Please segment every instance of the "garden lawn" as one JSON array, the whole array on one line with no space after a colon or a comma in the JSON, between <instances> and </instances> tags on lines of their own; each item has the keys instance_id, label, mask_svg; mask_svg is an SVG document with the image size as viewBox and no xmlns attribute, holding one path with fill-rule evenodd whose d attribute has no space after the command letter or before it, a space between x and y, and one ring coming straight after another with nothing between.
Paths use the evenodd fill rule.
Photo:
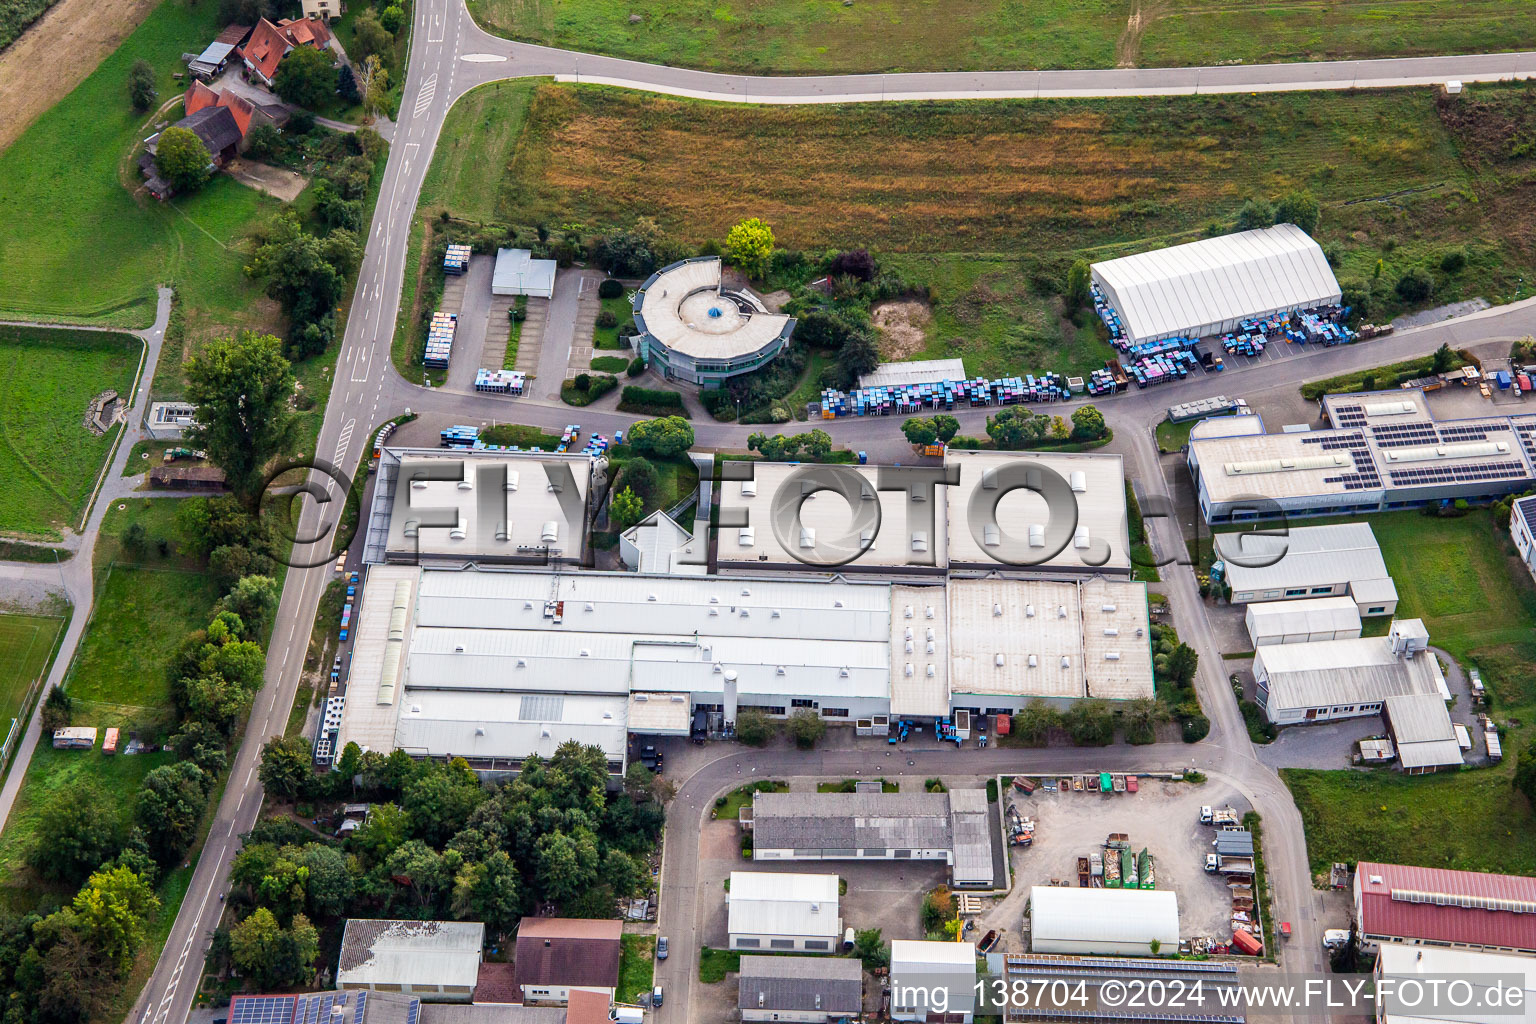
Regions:
<instances>
[{"instance_id":1,"label":"garden lawn","mask_svg":"<svg viewBox=\"0 0 1536 1024\"><path fill-rule=\"evenodd\" d=\"M620 350L628 351L627 347L619 340L619 331L632 323L633 317L632 303L627 294L616 297L600 299L601 308L613 314L616 321L615 327L595 326L594 331L593 343L595 349Z\"/></svg>"},{"instance_id":2,"label":"garden lawn","mask_svg":"<svg viewBox=\"0 0 1536 1024\"><path fill-rule=\"evenodd\" d=\"M1184 446L1188 444L1191 431L1195 425L1202 420L1196 419L1175 423L1165 419L1159 422L1155 430L1156 440L1161 451L1168 452L1176 452L1182 450Z\"/></svg>"},{"instance_id":3,"label":"garden lawn","mask_svg":"<svg viewBox=\"0 0 1536 1024\"><path fill-rule=\"evenodd\" d=\"M648 994L653 988L655 936L639 934L626 934L621 936L621 954L618 985L615 994L615 1002L634 1004L642 994Z\"/></svg>"},{"instance_id":4,"label":"garden lawn","mask_svg":"<svg viewBox=\"0 0 1536 1024\"><path fill-rule=\"evenodd\" d=\"M50 616L0 613L0 741L4 737L12 719L21 715L29 688L50 666L58 638L67 620L58 616Z\"/></svg>"},{"instance_id":5,"label":"garden lawn","mask_svg":"<svg viewBox=\"0 0 1536 1024\"><path fill-rule=\"evenodd\" d=\"M143 344L131 336L98 332L0 327L0 477L7 485L0 489L0 531L58 539L64 526L78 527L81 513L117 431L97 437L82 425L89 402L97 394L110 388L129 396Z\"/></svg>"},{"instance_id":6,"label":"garden lawn","mask_svg":"<svg viewBox=\"0 0 1536 1024\"><path fill-rule=\"evenodd\" d=\"M561 436L544 432L541 428L517 424L497 424L493 426L482 428L479 436L481 440L488 444L507 446L515 445L522 448L540 448L546 451L554 451L561 441Z\"/></svg>"},{"instance_id":7,"label":"garden lawn","mask_svg":"<svg viewBox=\"0 0 1536 1024\"><path fill-rule=\"evenodd\" d=\"M153 321L156 284L174 282L189 310L189 326L196 332L272 324L276 311L243 272L242 242L253 225L281 204L220 174L197 193L164 204L129 193L141 183L128 158L133 147L147 133L148 117L131 111L123 84L135 60L147 59L158 71L160 99L170 99L185 87L170 76L184 67L180 54L200 49L220 28L217 4L166 0L77 89L39 118L0 158L0 318L85 322L145 328Z\"/></svg>"},{"instance_id":8,"label":"garden lawn","mask_svg":"<svg viewBox=\"0 0 1536 1024\"><path fill-rule=\"evenodd\" d=\"M654 494L644 500L644 513L648 514L657 509L669 509L698 488L698 471L686 455L674 460L650 459L657 471L658 481ZM640 455L627 444L609 448L607 455L613 467L610 477L616 480L624 463Z\"/></svg>"},{"instance_id":9,"label":"garden lawn","mask_svg":"<svg viewBox=\"0 0 1536 1024\"><path fill-rule=\"evenodd\" d=\"M211 582L205 575L117 564L113 566L99 588L92 619L65 684L66 692L77 702L76 718L83 724L103 726L153 726L170 724L173 714L167 669L172 651L186 633L206 625L217 597Z\"/></svg>"},{"instance_id":10,"label":"garden lawn","mask_svg":"<svg viewBox=\"0 0 1536 1024\"><path fill-rule=\"evenodd\" d=\"M1339 0L1323 9L1300 0L1276 0L1263 6L1219 5L1183 0L1133 8L1103 0L1041 0L1028 4L996 0L938 6L928 0L860 0L855 4L820 2L780 4L743 0L470 0L469 9L483 28L511 38L653 62L723 71L808 73L829 72L995 70L1263 62L1528 49L1536 35L1528 7L1505 0Z\"/></svg>"}]
</instances>

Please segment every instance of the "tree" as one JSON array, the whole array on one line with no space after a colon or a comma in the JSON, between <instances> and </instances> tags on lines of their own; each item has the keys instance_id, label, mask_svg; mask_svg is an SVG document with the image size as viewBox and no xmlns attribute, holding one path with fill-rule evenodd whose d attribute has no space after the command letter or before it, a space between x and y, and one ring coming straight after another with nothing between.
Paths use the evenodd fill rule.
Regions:
<instances>
[{"instance_id":1,"label":"tree","mask_svg":"<svg viewBox=\"0 0 1536 1024\"><path fill-rule=\"evenodd\" d=\"M387 105L390 80L388 72L377 55L369 55L357 72L365 109L369 113L376 113Z\"/></svg>"},{"instance_id":2,"label":"tree","mask_svg":"<svg viewBox=\"0 0 1536 1024\"><path fill-rule=\"evenodd\" d=\"M879 365L880 359L878 347L872 331L861 326L849 332L837 354L835 365L840 381L846 389L856 385L859 378L871 372Z\"/></svg>"},{"instance_id":3,"label":"tree","mask_svg":"<svg viewBox=\"0 0 1536 1024\"><path fill-rule=\"evenodd\" d=\"M51 733L70 724L72 716L73 701L62 688L56 686L49 690L44 702L41 725L43 733Z\"/></svg>"},{"instance_id":4,"label":"tree","mask_svg":"<svg viewBox=\"0 0 1536 1024\"><path fill-rule=\"evenodd\" d=\"M1406 302L1412 303L1421 302L1429 298L1433 290L1433 281L1429 274L1421 268L1416 267L1409 270L1398 279L1395 285L1395 291L1399 298Z\"/></svg>"},{"instance_id":5,"label":"tree","mask_svg":"<svg viewBox=\"0 0 1536 1024\"><path fill-rule=\"evenodd\" d=\"M858 248L839 253L830 263L829 274L834 277L847 277L864 282L872 281L876 273L876 265L874 259L866 248Z\"/></svg>"},{"instance_id":6,"label":"tree","mask_svg":"<svg viewBox=\"0 0 1536 1024\"><path fill-rule=\"evenodd\" d=\"M265 791L274 797L292 801L303 792L306 784L312 775L309 745L300 737L273 737L263 747L258 776Z\"/></svg>"},{"instance_id":7,"label":"tree","mask_svg":"<svg viewBox=\"0 0 1536 1024\"><path fill-rule=\"evenodd\" d=\"M362 97L354 70L349 64L338 64L336 82L336 94L344 104L352 104L360 102ZM247 153L251 151L252 145L248 140L247 147Z\"/></svg>"},{"instance_id":8,"label":"tree","mask_svg":"<svg viewBox=\"0 0 1536 1024\"><path fill-rule=\"evenodd\" d=\"M615 529L624 530L640 521L644 513L644 505L639 496L629 487L625 487L611 498L609 512L610 518Z\"/></svg>"},{"instance_id":9,"label":"tree","mask_svg":"<svg viewBox=\"0 0 1536 1024\"><path fill-rule=\"evenodd\" d=\"M1113 714L1106 702L1099 698L1079 701L1062 714L1062 722L1074 744L1081 746L1100 746L1109 744L1114 738L1115 724Z\"/></svg>"},{"instance_id":10,"label":"tree","mask_svg":"<svg viewBox=\"0 0 1536 1024\"><path fill-rule=\"evenodd\" d=\"M1432 373L1439 374L1447 372L1459 361L1456 353L1451 348L1448 343L1444 343L1432 354Z\"/></svg>"},{"instance_id":11,"label":"tree","mask_svg":"<svg viewBox=\"0 0 1536 1024\"><path fill-rule=\"evenodd\" d=\"M938 413L931 418L936 429L938 440L947 443L957 434L960 428L960 424L957 418L951 415L943 413Z\"/></svg>"},{"instance_id":12,"label":"tree","mask_svg":"<svg viewBox=\"0 0 1536 1024\"><path fill-rule=\"evenodd\" d=\"M643 875L640 867L633 858L617 849L609 849L602 858L601 874L606 884L610 886L616 895L623 897L631 896L639 889Z\"/></svg>"},{"instance_id":13,"label":"tree","mask_svg":"<svg viewBox=\"0 0 1536 1024\"><path fill-rule=\"evenodd\" d=\"M291 450L298 434L298 423L288 403L294 391L294 377L275 337L244 332L236 339L223 339L210 342L186 364L186 398L197 407L197 420L188 433L189 442L208 451L210 459L222 468L232 491L248 503L254 503L261 490L263 469L270 460Z\"/></svg>"},{"instance_id":14,"label":"tree","mask_svg":"<svg viewBox=\"0 0 1536 1024\"><path fill-rule=\"evenodd\" d=\"M142 829L152 855L162 864L169 864L186 852L194 838L206 801L208 779L203 771L190 762L183 761L157 767L146 774L140 787L135 808L135 820Z\"/></svg>"},{"instance_id":15,"label":"tree","mask_svg":"<svg viewBox=\"0 0 1536 1024\"><path fill-rule=\"evenodd\" d=\"M270 910L259 907L230 931L230 952L232 962L239 971L253 979L264 990L282 989L301 984L310 978L313 962L319 951L318 932L304 914L295 914L289 929L284 930Z\"/></svg>"},{"instance_id":16,"label":"tree","mask_svg":"<svg viewBox=\"0 0 1536 1024\"><path fill-rule=\"evenodd\" d=\"M173 125L162 132L156 146L155 165L159 174L178 192L191 192L201 186L209 177L212 157L200 139L188 129Z\"/></svg>"},{"instance_id":17,"label":"tree","mask_svg":"<svg viewBox=\"0 0 1536 1024\"><path fill-rule=\"evenodd\" d=\"M452 882L453 872L445 861L444 856L422 841L413 839L403 843L389 855L385 863L388 874L398 882L407 885L418 908L428 910L436 907L439 893Z\"/></svg>"},{"instance_id":18,"label":"tree","mask_svg":"<svg viewBox=\"0 0 1536 1024\"><path fill-rule=\"evenodd\" d=\"M1013 732L1021 737L1026 743L1037 746L1044 745L1048 742L1051 732L1062 725L1062 716L1056 709L1039 700L1032 700L1018 713L1014 715L1011 723Z\"/></svg>"},{"instance_id":19,"label":"tree","mask_svg":"<svg viewBox=\"0 0 1536 1024\"><path fill-rule=\"evenodd\" d=\"M1065 297L1068 309L1074 311L1088 305L1091 295L1091 275L1089 262L1080 259L1074 262L1068 270L1066 281L1066 293Z\"/></svg>"},{"instance_id":20,"label":"tree","mask_svg":"<svg viewBox=\"0 0 1536 1024\"><path fill-rule=\"evenodd\" d=\"M1280 199L1274 210L1274 223L1290 223L1300 228L1309 235L1313 233L1320 218L1320 207L1318 201L1309 190L1302 189L1290 192Z\"/></svg>"},{"instance_id":21,"label":"tree","mask_svg":"<svg viewBox=\"0 0 1536 1024\"><path fill-rule=\"evenodd\" d=\"M622 485L642 497L648 498L655 495L659 484L659 474L654 464L642 457L629 460L622 464L619 480Z\"/></svg>"},{"instance_id":22,"label":"tree","mask_svg":"<svg viewBox=\"0 0 1536 1024\"><path fill-rule=\"evenodd\" d=\"M386 54L394 43L393 32L376 17L371 10L365 8L353 21L353 42L348 56L357 61L366 61L367 57Z\"/></svg>"},{"instance_id":23,"label":"tree","mask_svg":"<svg viewBox=\"0 0 1536 1024\"><path fill-rule=\"evenodd\" d=\"M382 24L390 33L398 33L404 22L404 13L402 8L395 4L388 4L382 14Z\"/></svg>"},{"instance_id":24,"label":"tree","mask_svg":"<svg viewBox=\"0 0 1536 1024\"><path fill-rule=\"evenodd\" d=\"M626 443L642 454L650 455L662 459L671 459L687 451L694 443L694 431L686 419L675 415L634 423L626 437Z\"/></svg>"},{"instance_id":25,"label":"tree","mask_svg":"<svg viewBox=\"0 0 1536 1024\"><path fill-rule=\"evenodd\" d=\"M1142 697L1128 701L1121 712L1127 742L1133 744L1149 744L1155 741L1155 725L1166 718L1163 707L1152 698Z\"/></svg>"},{"instance_id":26,"label":"tree","mask_svg":"<svg viewBox=\"0 0 1536 1024\"><path fill-rule=\"evenodd\" d=\"M127 85L130 100L134 110L141 113L150 109L158 96L155 71L147 61L140 59L133 64L128 74Z\"/></svg>"},{"instance_id":27,"label":"tree","mask_svg":"<svg viewBox=\"0 0 1536 1024\"><path fill-rule=\"evenodd\" d=\"M324 919L338 917L347 910L353 900L355 885L344 856L335 848L318 843L309 843L299 848L286 848L291 854L291 860L304 872L303 883L306 909L312 917Z\"/></svg>"},{"instance_id":28,"label":"tree","mask_svg":"<svg viewBox=\"0 0 1536 1024\"><path fill-rule=\"evenodd\" d=\"M653 218L639 217L633 227L612 232L600 238L592 246L592 260L614 276L600 283L599 298L615 298L623 294L624 286L615 277L644 277L683 254L677 244L669 240Z\"/></svg>"},{"instance_id":29,"label":"tree","mask_svg":"<svg viewBox=\"0 0 1536 1024\"><path fill-rule=\"evenodd\" d=\"M181 685L185 693L188 716L194 720L211 724L229 735L239 717L249 708L252 698L252 692L216 674L183 680Z\"/></svg>"},{"instance_id":30,"label":"tree","mask_svg":"<svg viewBox=\"0 0 1536 1024\"><path fill-rule=\"evenodd\" d=\"M144 942L146 918L161 905L150 885L140 876L124 866L116 866L93 873L74 897L73 907L82 936L113 962L119 975L125 972Z\"/></svg>"},{"instance_id":31,"label":"tree","mask_svg":"<svg viewBox=\"0 0 1536 1024\"><path fill-rule=\"evenodd\" d=\"M798 747L803 750L810 750L826 733L826 723L814 709L800 708L793 712L788 721L788 730Z\"/></svg>"},{"instance_id":32,"label":"tree","mask_svg":"<svg viewBox=\"0 0 1536 1024\"><path fill-rule=\"evenodd\" d=\"M462 759L457 759L447 765L434 765L425 773L409 781L403 789L401 804L407 815L411 834L439 847L465 827L474 811L488 797L477 777Z\"/></svg>"},{"instance_id":33,"label":"tree","mask_svg":"<svg viewBox=\"0 0 1536 1024\"><path fill-rule=\"evenodd\" d=\"M880 928L856 931L855 936L854 955L861 960L866 970L877 970L889 966L890 957Z\"/></svg>"},{"instance_id":34,"label":"tree","mask_svg":"<svg viewBox=\"0 0 1536 1024\"><path fill-rule=\"evenodd\" d=\"M1275 212L1268 200L1261 198L1248 198L1240 209L1236 221L1236 230L1243 231L1271 227L1275 221Z\"/></svg>"},{"instance_id":35,"label":"tree","mask_svg":"<svg viewBox=\"0 0 1536 1024\"><path fill-rule=\"evenodd\" d=\"M1186 687L1192 685L1198 664L1198 653L1186 643L1179 643L1168 656L1167 669L1167 676L1180 687Z\"/></svg>"},{"instance_id":36,"label":"tree","mask_svg":"<svg viewBox=\"0 0 1536 1024\"><path fill-rule=\"evenodd\" d=\"M457 919L482 921L494 934L504 934L516 923L520 915L521 898L518 871L504 850L495 850L479 862L466 862L459 870L454 882L450 908Z\"/></svg>"},{"instance_id":37,"label":"tree","mask_svg":"<svg viewBox=\"0 0 1536 1024\"><path fill-rule=\"evenodd\" d=\"M595 838L589 829L574 829L571 833L552 832L540 837L535 844L535 875L543 897L559 901L571 900L598 882L599 860Z\"/></svg>"},{"instance_id":38,"label":"tree","mask_svg":"<svg viewBox=\"0 0 1536 1024\"><path fill-rule=\"evenodd\" d=\"M1072 434L1072 428L1060 415L1050 417L1049 433L1052 440L1062 442L1069 440Z\"/></svg>"},{"instance_id":39,"label":"tree","mask_svg":"<svg viewBox=\"0 0 1536 1024\"><path fill-rule=\"evenodd\" d=\"M1033 413L1022 406L1010 406L987 418L986 432L1000 450L1020 450L1036 446L1044 439L1049 429L1050 417Z\"/></svg>"},{"instance_id":40,"label":"tree","mask_svg":"<svg viewBox=\"0 0 1536 1024\"><path fill-rule=\"evenodd\" d=\"M748 707L740 709L736 717L735 728L737 738L747 745L761 747L770 740L775 730L773 723L762 710Z\"/></svg>"},{"instance_id":41,"label":"tree","mask_svg":"<svg viewBox=\"0 0 1536 1024\"><path fill-rule=\"evenodd\" d=\"M820 460L825 458L830 454L832 447L832 439L825 431L818 428L796 436L796 439L809 457Z\"/></svg>"},{"instance_id":42,"label":"tree","mask_svg":"<svg viewBox=\"0 0 1536 1024\"><path fill-rule=\"evenodd\" d=\"M725 242L725 252L730 261L750 277L760 279L766 275L770 267L775 244L772 230L764 221L754 217L739 222L730 229Z\"/></svg>"},{"instance_id":43,"label":"tree","mask_svg":"<svg viewBox=\"0 0 1536 1024\"><path fill-rule=\"evenodd\" d=\"M225 606L239 615L251 633L258 636L264 634L267 623L277 606L279 595L279 589L274 579L264 575L248 575L239 579L224 600Z\"/></svg>"},{"instance_id":44,"label":"tree","mask_svg":"<svg viewBox=\"0 0 1536 1024\"><path fill-rule=\"evenodd\" d=\"M1102 413L1091 405L1086 405L1072 412L1071 418L1073 426L1072 437L1076 440L1096 440L1107 436L1109 432Z\"/></svg>"},{"instance_id":45,"label":"tree","mask_svg":"<svg viewBox=\"0 0 1536 1024\"><path fill-rule=\"evenodd\" d=\"M309 46L299 46L289 52L279 64L273 80L274 89L283 100L312 110L321 105L329 95L333 95L335 79L332 60L328 52Z\"/></svg>"},{"instance_id":46,"label":"tree","mask_svg":"<svg viewBox=\"0 0 1536 1024\"><path fill-rule=\"evenodd\" d=\"M369 862L375 864L384 862L391 852L401 846L405 841L408 823L405 814L395 803L375 804L364 823L355 830L349 842L350 846L362 853Z\"/></svg>"},{"instance_id":47,"label":"tree","mask_svg":"<svg viewBox=\"0 0 1536 1024\"><path fill-rule=\"evenodd\" d=\"M923 447L932 445L938 440L938 431L934 420L926 417L910 417L902 423L901 428L906 440L915 447Z\"/></svg>"},{"instance_id":48,"label":"tree","mask_svg":"<svg viewBox=\"0 0 1536 1024\"><path fill-rule=\"evenodd\" d=\"M93 781L83 780L59 791L46 805L38 820L36 841L28 855L28 861L44 879L77 885L104 863L117 856L123 844L124 830L120 810Z\"/></svg>"}]
</instances>

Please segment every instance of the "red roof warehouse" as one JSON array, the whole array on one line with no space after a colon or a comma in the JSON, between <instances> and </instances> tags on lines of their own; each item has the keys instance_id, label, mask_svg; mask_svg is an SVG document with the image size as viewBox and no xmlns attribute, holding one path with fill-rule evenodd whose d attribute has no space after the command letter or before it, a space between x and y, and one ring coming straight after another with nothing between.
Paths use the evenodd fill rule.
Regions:
<instances>
[{"instance_id":1,"label":"red roof warehouse","mask_svg":"<svg viewBox=\"0 0 1536 1024\"><path fill-rule=\"evenodd\" d=\"M1372 943L1382 942L1431 945L1536 954L1536 878L1365 862L1357 864L1354 886L1355 915L1362 937Z\"/></svg>"}]
</instances>

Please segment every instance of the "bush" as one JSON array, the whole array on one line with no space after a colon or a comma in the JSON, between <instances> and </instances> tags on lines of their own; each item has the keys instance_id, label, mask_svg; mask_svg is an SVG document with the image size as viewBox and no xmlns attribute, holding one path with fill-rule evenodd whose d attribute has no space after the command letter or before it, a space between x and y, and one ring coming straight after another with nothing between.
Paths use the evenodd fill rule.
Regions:
<instances>
[{"instance_id":1,"label":"bush","mask_svg":"<svg viewBox=\"0 0 1536 1024\"><path fill-rule=\"evenodd\" d=\"M738 713L735 725L737 739L750 746L759 747L764 746L772 737L777 728L763 711L756 708L743 708Z\"/></svg>"},{"instance_id":2,"label":"bush","mask_svg":"<svg viewBox=\"0 0 1536 1024\"><path fill-rule=\"evenodd\" d=\"M598 288L598 298L603 299L617 298L623 295L625 290L624 285L618 280L614 278L607 278L601 282Z\"/></svg>"},{"instance_id":3,"label":"bush","mask_svg":"<svg viewBox=\"0 0 1536 1024\"><path fill-rule=\"evenodd\" d=\"M875 261L867 249L860 248L839 253L831 262L829 272L832 277L848 277L864 282L869 282L874 278L876 269Z\"/></svg>"},{"instance_id":4,"label":"bush","mask_svg":"<svg viewBox=\"0 0 1536 1024\"><path fill-rule=\"evenodd\" d=\"M67 726L71 723L73 702L71 698L58 686L50 690L44 704L41 723L42 731L46 734Z\"/></svg>"},{"instance_id":5,"label":"bush","mask_svg":"<svg viewBox=\"0 0 1536 1024\"><path fill-rule=\"evenodd\" d=\"M618 318L612 311L605 308L599 311L596 318L595 323L598 328L606 329L616 327L618 323Z\"/></svg>"},{"instance_id":6,"label":"bush","mask_svg":"<svg viewBox=\"0 0 1536 1024\"><path fill-rule=\"evenodd\" d=\"M404 13L402 7L391 3L383 10L380 20L384 28L391 33L398 33L404 22Z\"/></svg>"},{"instance_id":7,"label":"bush","mask_svg":"<svg viewBox=\"0 0 1536 1024\"><path fill-rule=\"evenodd\" d=\"M588 405L617 387L619 382L616 377L605 374L590 375L580 373L577 378L565 381L561 387L561 398L566 404L579 407ZM579 378L587 378L585 390L577 385Z\"/></svg>"},{"instance_id":8,"label":"bush","mask_svg":"<svg viewBox=\"0 0 1536 1024\"><path fill-rule=\"evenodd\" d=\"M618 474L615 486L629 489L643 498L649 498L655 495L659 481L659 474L654 464L641 456L623 463Z\"/></svg>"},{"instance_id":9,"label":"bush","mask_svg":"<svg viewBox=\"0 0 1536 1024\"><path fill-rule=\"evenodd\" d=\"M583 373L578 373L573 381L573 385L577 391L586 392L590 390L592 378L589 374Z\"/></svg>"},{"instance_id":10,"label":"bush","mask_svg":"<svg viewBox=\"0 0 1536 1024\"><path fill-rule=\"evenodd\" d=\"M1399 278L1395 285L1395 291L1399 298L1406 302L1420 302L1429 298L1433 291L1433 281L1427 272L1420 268L1412 268Z\"/></svg>"},{"instance_id":11,"label":"bush","mask_svg":"<svg viewBox=\"0 0 1536 1024\"><path fill-rule=\"evenodd\" d=\"M807 708L799 708L791 715L788 722L788 729L798 748L804 750L812 749L826 733L826 723L815 710Z\"/></svg>"},{"instance_id":12,"label":"bush","mask_svg":"<svg viewBox=\"0 0 1536 1024\"><path fill-rule=\"evenodd\" d=\"M618 407L620 411L644 414L655 416L687 416L681 395L676 392L658 389L650 389L632 385L624 387Z\"/></svg>"},{"instance_id":13,"label":"bush","mask_svg":"<svg viewBox=\"0 0 1536 1024\"><path fill-rule=\"evenodd\" d=\"M1440 265L1441 270L1447 274L1454 275L1465 268L1467 261L1464 249L1453 249L1445 254L1442 259Z\"/></svg>"},{"instance_id":14,"label":"bush","mask_svg":"<svg viewBox=\"0 0 1536 1024\"><path fill-rule=\"evenodd\" d=\"M632 378L636 378L640 376L646 371L647 365L643 357L637 355L628 365L626 372L628 377Z\"/></svg>"}]
</instances>

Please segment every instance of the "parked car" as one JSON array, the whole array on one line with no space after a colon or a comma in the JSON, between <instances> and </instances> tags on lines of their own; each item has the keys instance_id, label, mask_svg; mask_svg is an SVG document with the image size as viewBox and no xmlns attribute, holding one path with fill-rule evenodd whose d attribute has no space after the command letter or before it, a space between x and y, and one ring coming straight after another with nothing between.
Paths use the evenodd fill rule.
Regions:
<instances>
[{"instance_id":1,"label":"parked car","mask_svg":"<svg viewBox=\"0 0 1536 1024\"><path fill-rule=\"evenodd\" d=\"M669 954L668 938L662 935L658 940L656 952L656 956L658 960L666 960Z\"/></svg>"},{"instance_id":2,"label":"parked car","mask_svg":"<svg viewBox=\"0 0 1536 1024\"><path fill-rule=\"evenodd\" d=\"M1205 860L1205 870L1208 874L1217 872L1219 866L1217 853L1207 853Z\"/></svg>"},{"instance_id":3,"label":"parked car","mask_svg":"<svg viewBox=\"0 0 1536 1024\"><path fill-rule=\"evenodd\" d=\"M662 1007L664 998L662 986L658 985L653 988L651 996L651 1007Z\"/></svg>"},{"instance_id":4,"label":"parked car","mask_svg":"<svg viewBox=\"0 0 1536 1024\"><path fill-rule=\"evenodd\" d=\"M1350 932L1345 929L1328 929L1323 932L1322 944L1325 949L1333 950L1342 949L1349 941Z\"/></svg>"}]
</instances>

